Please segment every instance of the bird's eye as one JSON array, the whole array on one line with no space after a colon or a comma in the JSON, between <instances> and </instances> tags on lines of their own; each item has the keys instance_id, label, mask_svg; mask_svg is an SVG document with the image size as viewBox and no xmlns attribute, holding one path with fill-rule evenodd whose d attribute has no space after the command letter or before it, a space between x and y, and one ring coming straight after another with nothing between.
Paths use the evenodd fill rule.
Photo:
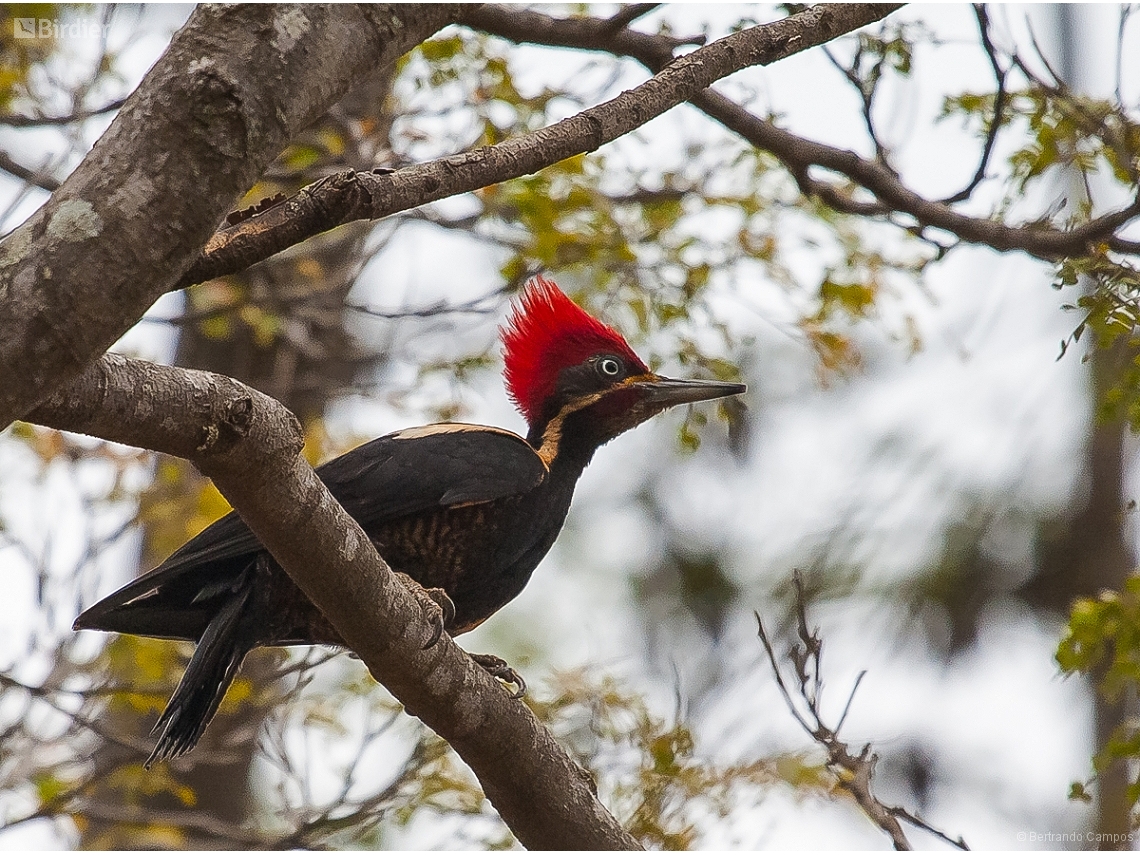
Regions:
<instances>
[{"instance_id":1,"label":"bird's eye","mask_svg":"<svg viewBox=\"0 0 1140 855\"><path fill-rule=\"evenodd\" d=\"M622 365L616 358L610 357L603 357L598 361L597 365L599 373L605 377L610 378L614 378L620 375L622 370Z\"/></svg>"}]
</instances>

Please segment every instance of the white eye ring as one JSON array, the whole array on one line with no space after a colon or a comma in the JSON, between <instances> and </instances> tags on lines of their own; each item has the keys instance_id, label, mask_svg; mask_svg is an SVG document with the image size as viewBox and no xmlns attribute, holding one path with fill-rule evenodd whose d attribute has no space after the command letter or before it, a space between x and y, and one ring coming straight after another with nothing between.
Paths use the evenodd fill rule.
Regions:
<instances>
[{"instance_id":1,"label":"white eye ring","mask_svg":"<svg viewBox=\"0 0 1140 855\"><path fill-rule=\"evenodd\" d=\"M605 357L600 360L598 364L600 372L604 375L610 377L617 377L621 372L621 365L616 359L609 357Z\"/></svg>"}]
</instances>

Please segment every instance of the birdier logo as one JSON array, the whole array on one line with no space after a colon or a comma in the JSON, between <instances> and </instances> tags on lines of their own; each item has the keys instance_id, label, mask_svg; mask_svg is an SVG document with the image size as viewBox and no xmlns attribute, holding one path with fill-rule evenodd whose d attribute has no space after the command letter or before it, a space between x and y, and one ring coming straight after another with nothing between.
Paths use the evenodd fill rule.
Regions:
<instances>
[{"instance_id":1,"label":"birdier logo","mask_svg":"<svg viewBox=\"0 0 1140 855\"><path fill-rule=\"evenodd\" d=\"M83 20L62 23L53 19L40 19L29 17L13 18L13 32L16 39L37 39L89 38L106 37L109 25Z\"/></svg>"}]
</instances>

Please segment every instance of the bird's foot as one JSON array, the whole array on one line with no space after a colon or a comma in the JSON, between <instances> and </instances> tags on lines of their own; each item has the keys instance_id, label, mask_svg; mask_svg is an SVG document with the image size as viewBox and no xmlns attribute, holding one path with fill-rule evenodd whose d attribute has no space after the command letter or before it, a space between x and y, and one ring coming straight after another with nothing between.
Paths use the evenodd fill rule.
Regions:
<instances>
[{"instance_id":1,"label":"bird's foot","mask_svg":"<svg viewBox=\"0 0 1140 855\"><path fill-rule=\"evenodd\" d=\"M516 686L515 690L510 693L512 697L518 699L525 695L527 688L525 680L502 658L489 654L469 654L473 660L493 677Z\"/></svg>"},{"instance_id":2,"label":"bird's foot","mask_svg":"<svg viewBox=\"0 0 1140 855\"><path fill-rule=\"evenodd\" d=\"M451 626L455 616L455 605L443 588L425 588L410 576L401 572L396 572L395 576L414 596L422 609L425 620L433 626L433 633L422 647L428 649L437 643L446 629Z\"/></svg>"}]
</instances>

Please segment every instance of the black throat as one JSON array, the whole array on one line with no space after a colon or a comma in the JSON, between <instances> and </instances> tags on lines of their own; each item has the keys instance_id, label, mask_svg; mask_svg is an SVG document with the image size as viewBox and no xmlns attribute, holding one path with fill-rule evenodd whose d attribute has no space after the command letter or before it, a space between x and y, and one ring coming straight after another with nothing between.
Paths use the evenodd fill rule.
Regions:
<instances>
[{"instance_id":1,"label":"black throat","mask_svg":"<svg viewBox=\"0 0 1140 855\"><path fill-rule=\"evenodd\" d=\"M609 439L599 434L595 420L591 418L588 409L572 410L568 410L535 424L527 434L527 442L544 457L554 477L561 479L568 476L575 480L590 462L597 449Z\"/></svg>"}]
</instances>

